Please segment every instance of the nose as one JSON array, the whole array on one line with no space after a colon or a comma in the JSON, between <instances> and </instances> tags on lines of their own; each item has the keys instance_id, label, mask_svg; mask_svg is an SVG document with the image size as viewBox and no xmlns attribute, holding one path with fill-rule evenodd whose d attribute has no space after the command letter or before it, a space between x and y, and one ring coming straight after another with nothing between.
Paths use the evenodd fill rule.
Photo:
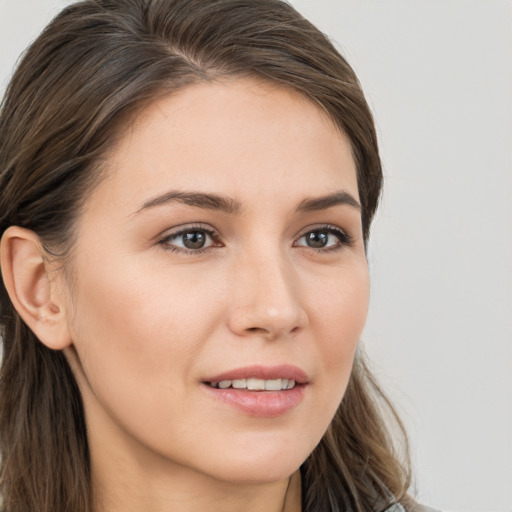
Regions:
<instances>
[{"instance_id":1,"label":"nose","mask_svg":"<svg viewBox=\"0 0 512 512\"><path fill-rule=\"evenodd\" d=\"M229 314L228 323L231 331L240 336L256 335L269 340L287 338L296 334L307 325L308 319L306 311L301 300L300 283L291 263L284 258L276 255L259 257L255 255L238 264L233 276L233 302Z\"/></svg>"}]
</instances>

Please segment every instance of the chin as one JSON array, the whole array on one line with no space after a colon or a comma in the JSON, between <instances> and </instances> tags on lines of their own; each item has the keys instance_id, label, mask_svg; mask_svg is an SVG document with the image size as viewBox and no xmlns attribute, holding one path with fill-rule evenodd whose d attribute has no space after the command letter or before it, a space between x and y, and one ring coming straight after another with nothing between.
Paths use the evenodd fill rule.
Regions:
<instances>
[{"instance_id":1,"label":"chin","mask_svg":"<svg viewBox=\"0 0 512 512\"><path fill-rule=\"evenodd\" d=\"M267 461L265 465L256 467L244 464L223 470L218 470L212 475L214 479L236 485L249 485L268 484L288 479L294 473L299 469L300 465L292 464L277 464L278 467L269 467L275 464L275 460Z\"/></svg>"},{"instance_id":2,"label":"chin","mask_svg":"<svg viewBox=\"0 0 512 512\"><path fill-rule=\"evenodd\" d=\"M262 484L280 481L288 478L297 471L310 452L293 445L293 440L285 446L269 446L252 451L247 451L234 453L231 458L228 454L220 460L210 459L211 466L205 471L217 480L237 484Z\"/></svg>"}]
</instances>

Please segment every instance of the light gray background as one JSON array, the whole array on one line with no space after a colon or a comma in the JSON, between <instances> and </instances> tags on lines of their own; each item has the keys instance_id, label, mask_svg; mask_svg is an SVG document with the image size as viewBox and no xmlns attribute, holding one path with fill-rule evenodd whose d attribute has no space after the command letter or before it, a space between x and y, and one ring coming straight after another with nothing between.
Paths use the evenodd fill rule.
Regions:
<instances>
[{"instance_id":1,"label":"light gray background","mask_svg":"<svg viewBox=\"0 0 512 512\"><path fill-rule=\"evenodd\" d=\"M385 196L376 222L369 254L373 289L369 321L363 337L375 369L401 410L411 435L418 496L426 503L449 511L512 511L512 57L512 0L294 0L293 4L335 40L358 74L376 117L386 176ZM1 92L20 52L66 1L52 0L0 0L0 88Z\"/></svg>"}]
</instances>

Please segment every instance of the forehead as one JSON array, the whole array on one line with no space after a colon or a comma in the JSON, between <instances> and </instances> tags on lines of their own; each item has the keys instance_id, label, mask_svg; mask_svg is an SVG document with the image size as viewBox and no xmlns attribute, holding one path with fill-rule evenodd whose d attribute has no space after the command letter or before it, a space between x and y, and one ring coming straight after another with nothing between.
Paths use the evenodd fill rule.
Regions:
<instances>
[{"instance_id":1,"label":"forehead","mask_svg":"<svg viewBox=\"0 0 512 512\"><path fill-rule=\"evenodd\" d=\"M161 192L168 188L183 190L198 190L215 193L222 187L222 193L247 201L272 196L276 191L310 195L321 194L343 188L358 197L356 171L349 140L334 124L319 106L292 89L253 79L238 79L222 82L195 84L156 101L144 109L124 132L107 158L108 175L103 192L110 202L114 200L113 193L128 202L142 202L156 192Z\"/></svg>"}]
</instances>

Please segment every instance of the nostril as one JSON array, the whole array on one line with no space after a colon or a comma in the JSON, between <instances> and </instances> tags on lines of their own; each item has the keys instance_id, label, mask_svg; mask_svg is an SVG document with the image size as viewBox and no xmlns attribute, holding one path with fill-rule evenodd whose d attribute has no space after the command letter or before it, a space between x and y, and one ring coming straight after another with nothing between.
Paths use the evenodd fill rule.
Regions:
<instances>
[{"instance_id":1,"label":"nostril","mask_svg":"<svg viewBox=\"0 0 512 512\"><path fill-rule=\"evenodd\" d=\"M266 329L259 327L250 327L252 328L247 328L246 331L250 333L261 334L265 334L265 335L269 334L270 331Z\"/></svg>"},{"instance_id":2,"label":"nostril","mask_svg":"<svg viewBox=\"0 0 512 512\"><path fill-rule=\"evenodd\" d=\"M275 328L251 327L245 329L245 332L251 334L258 335L268 339L272 339L273 340L283 336L294 335L302 328L300 326L296 326L289 330L282 328L284 329Z\"/></svg>"}]
</instances>

